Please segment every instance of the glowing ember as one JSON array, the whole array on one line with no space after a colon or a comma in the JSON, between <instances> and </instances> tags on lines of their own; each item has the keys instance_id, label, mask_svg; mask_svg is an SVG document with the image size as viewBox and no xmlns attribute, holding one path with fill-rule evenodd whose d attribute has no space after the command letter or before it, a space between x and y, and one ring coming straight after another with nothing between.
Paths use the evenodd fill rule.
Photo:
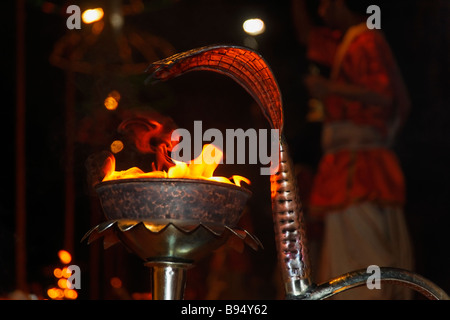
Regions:
<instances>
[{"instance_id":1,"label":"glowing ember","mask_svg":"<svg viewBox=\"0 0 450 320\"><path fill-rule=\"evenodd\" d=\"M186 163L173 160L174 165L170 167L167 171L161 170L156 170L149 172L143 172L140 168L134 167L121 171L115 171L115 157L112 155L108 157L105 163L104 170L105 176L103 181L106 181L120 179L143 178L175 178L200 179L220 182L224 183L233 184L240 186L242 181L250 185L250 180L242 176L234 175L230 178L228 178L221 176L214 176L213 173L222 159L223 155L222 151L212 144L208 144L203 147L201 155L196 159L192 160L190 163Z\"/></svg>"}]
</instances>

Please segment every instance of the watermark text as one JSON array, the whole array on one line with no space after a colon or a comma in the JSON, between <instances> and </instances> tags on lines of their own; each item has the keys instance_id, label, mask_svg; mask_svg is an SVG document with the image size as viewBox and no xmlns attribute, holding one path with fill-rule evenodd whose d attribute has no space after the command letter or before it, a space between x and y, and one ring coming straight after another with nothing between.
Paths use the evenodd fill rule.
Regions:
<instances>
[{"instance_id":1,"label":"watermark text","mask_svg":"<svg viewBox=\"0 0 450 320\"><path fill-rule=\"evenodd\" d=\"M252 128L246 130L240 129L226 129L224 134L219 129L211 128L203 132L202 121L194 121L194 130L193 138L187 129L179 128L172 132L171 140L178 142L173 149L170 156L175 160L187 163L191 161L192 149L193 144L194 154L201 154L204 141L210 143L222 150L226 150L226 155L225 159L214 154L209 154L202 158L200 157L193 160L196 165L204 161L210 164L214 163L219 164L225 163L230 164L261 164L265 166L260 168L260 175L267 175L275 174L278 169L279 163L279 149L280 135L278 129L270 129L270 133L267 129L261 129L257 130Z\"/></svg>"}]
</instances>

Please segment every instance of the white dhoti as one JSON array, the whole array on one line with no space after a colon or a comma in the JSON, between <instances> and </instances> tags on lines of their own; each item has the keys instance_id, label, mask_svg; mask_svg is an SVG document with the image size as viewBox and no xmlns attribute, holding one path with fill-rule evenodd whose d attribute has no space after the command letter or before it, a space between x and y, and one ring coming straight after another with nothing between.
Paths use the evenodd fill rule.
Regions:
<instances>
[{"instance_id":1,"label":"white dhoti","mask_svg":"<svg viewBox=\"0 0 450 320\"><path fill-rule=\"evenodd\" d=\"M369 202L359 204L355 204L343 210L328 214L325 219L323 244L317 276L317 283L321 283L348 272L366 268L371 265L376 265L380 267L393 267L413 270L413 258L412 247L408 230L404 217L403 212L400 208L382 207ZM353 299L357 300L380 299L412 299L413 291L405 287L381 282L381 289L369 289L365 286L349 290L334 296L333 299Z\"/></svg>"}]
</instances>

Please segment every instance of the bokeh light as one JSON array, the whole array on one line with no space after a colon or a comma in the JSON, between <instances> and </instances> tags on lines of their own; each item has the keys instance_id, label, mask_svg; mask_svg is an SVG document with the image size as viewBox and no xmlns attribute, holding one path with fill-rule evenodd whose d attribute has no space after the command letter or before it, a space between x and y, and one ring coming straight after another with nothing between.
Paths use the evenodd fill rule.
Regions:
<instances>
[{"instance_id":1,"label":"bokeh light","mask_svg":"<svg viewBox=\"0 0 450 320\"><path fill-rule=\"evenodd\" d=\"M82 19L84 23L89 24L100 20L103 18L104 12L102 8L94 8L96 9L91 9L85 10L82 14Z\"/></svg>"},{"instance_id":2,"label":"bokeh light","mask_svg":"<svg viewBox=\"0 0 450 320\"><path fill-rule=\"evenodd\" d=\"M265 25L264 21L258 18L255 18L251 19L247 19L243 24L243 28L246 33L250 35L254 36L262 34L265 30Z\"/></svg>"}]
</instances>

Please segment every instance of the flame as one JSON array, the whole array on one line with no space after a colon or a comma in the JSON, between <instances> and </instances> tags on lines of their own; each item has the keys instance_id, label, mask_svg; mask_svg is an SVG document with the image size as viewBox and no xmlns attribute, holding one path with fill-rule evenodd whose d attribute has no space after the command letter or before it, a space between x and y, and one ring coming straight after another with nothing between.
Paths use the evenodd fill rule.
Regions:
<instances>
[{"instance_id":1,"label":"flame","mask_svg":"<svg viewBox=\"0 0 450 320\"><path fill-rule=\"evenodd\" d=\"M159 115L153 114L147 116L141 115L124 121L119 125L118 132L126 135L132 139L138 151L144 154L155 154L156 158L156 167L153 169L161 171L164 168L172 167L173 163L168 155L168 151L172 151L173 145L171 138L172 133L174 130L175 126L171 119ZM159 122L155 120L156 117L161 118Z\"/></svg>"},{"instance_id":2,"label":"flame","mask_svg":"<svg viewBox=\"0 0 450 320\"><path fill-rule=\"evenodd\" d=\"M234 175L230 178L228 178L221 176L213 176L214 172L218 165L221 161L224 153L217 147L211 144L206 144L203 148L202 153L195 159L188 163L177 161L172 159L173 164L167 171L163 170L157 170L149 172L143 172L140 168L134 167L121 171L115 171L116 164L115 161L115 157L112 155L107 158L104 165L104 172L105 176L103 181L122 179L141 178L175 178L198 179L220 182L241 186L241 181L250 184L250 180L242 176Z\"/></svg>"},{"instance_id":3,"label":"flame","mask_svg":"<svg viewBox=\"0 0 450 320\"><path fill-rule=\"evenodd\" d=\"M241 186L241 181L250 184L250 182L247 178L240 176L233 176L229 178L218 176L214 176L214 172L218 165L223 160L223 153L221 149L211 144L206 144L201 153L197 158L186 163L172 159L169 154L177 143L171 138L176 126L172 119L164 116L152 111L149 113L140 113L122 122L118 128L118 132L125 135L128 139L132 141L139 152L145 154L154 154L156 160L152 165L152 171L146 172L137 167L133 167L122 171L116 171L116 160L114 155L110 155L103 163L103 181L122 179L143 178L175 178L198 179L214 181ZM111 151L114 153L113 147L111 144Z\"/></svg>"}]
</instances>

